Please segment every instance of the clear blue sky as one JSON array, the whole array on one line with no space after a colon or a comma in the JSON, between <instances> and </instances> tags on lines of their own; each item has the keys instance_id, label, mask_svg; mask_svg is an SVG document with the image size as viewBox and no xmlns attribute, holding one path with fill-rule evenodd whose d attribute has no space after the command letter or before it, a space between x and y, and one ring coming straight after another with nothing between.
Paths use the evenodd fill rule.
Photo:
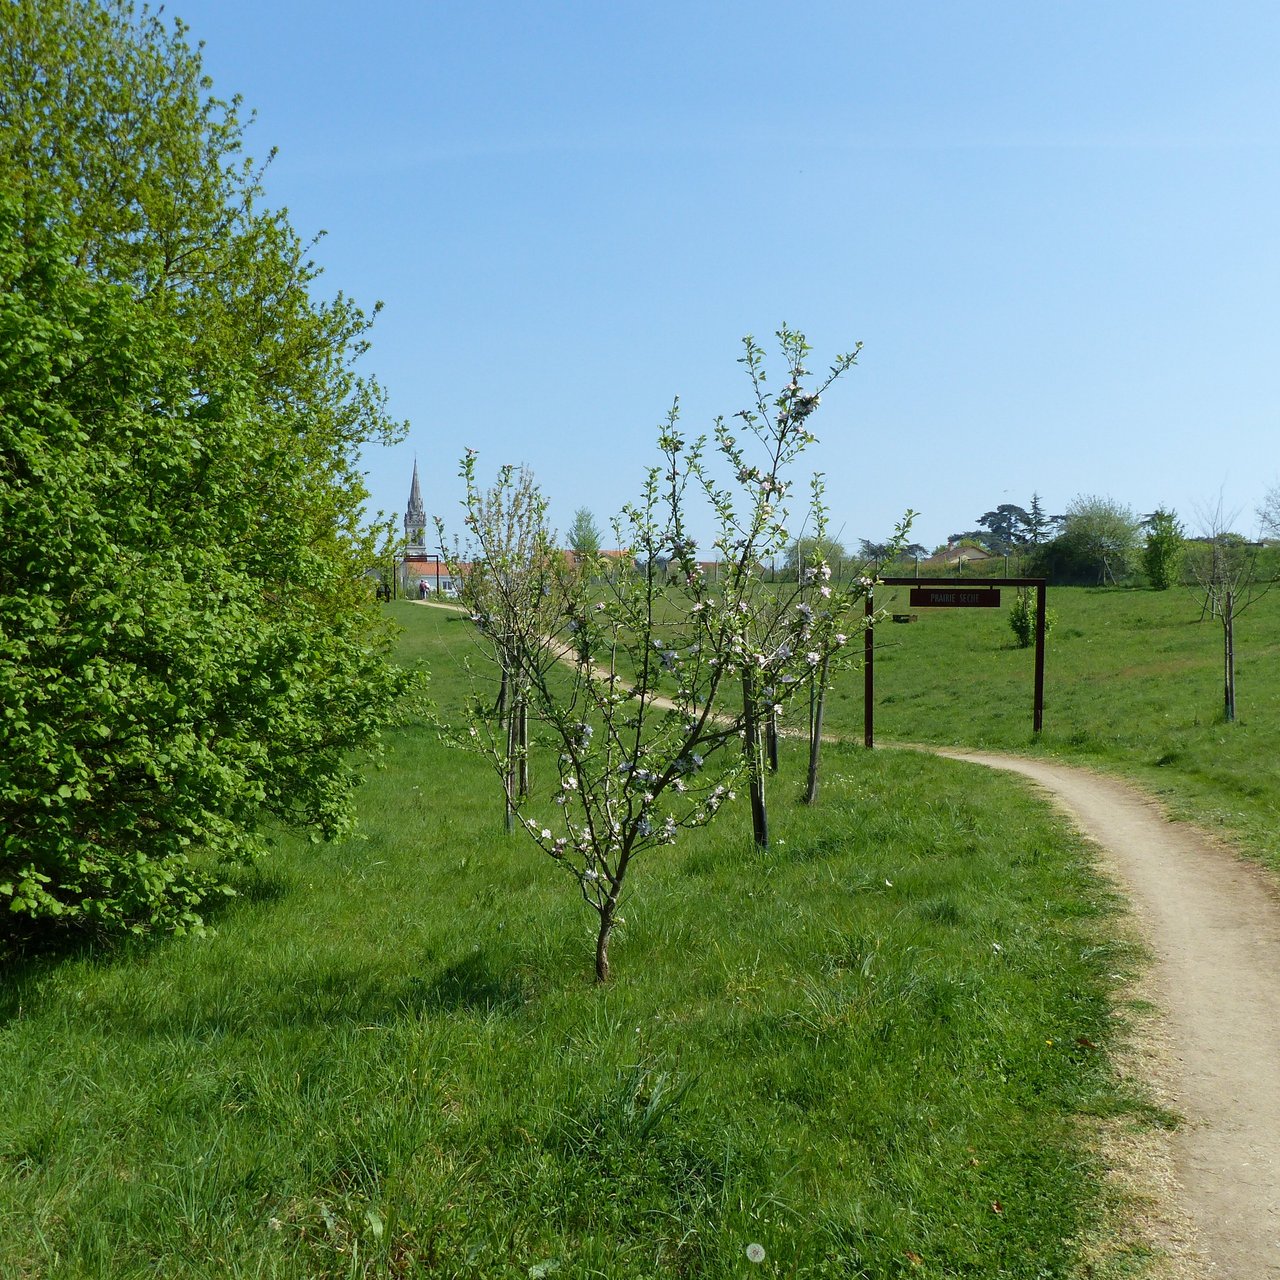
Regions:
<instances>
[{"instance_id":1,"label":"clear blue sky","mask_svg":"<svg viewBox=\"0 0 1280 1280\"><path fill-rule=\"evenodd\" d=\"M905 507L920 511L914 537L932 547L1002 501L1028 505L1033 490L1057 513L1078 493L1110 494L1142 513L1171 504L1188 520L1221 497L1244 533L1280 467L1280 6L1273 1L1189 3L1179 0L825 0L821 3L418 0L169 0L200 40L217 89L257 109L253 153L279 146L267 189L304 235L324 228L322 286L385 304L367 363L412 429L406 443L365 458L375 506L402 515L416 453L428 509L457 523L457 455L474 446L486 475L503 462L528 463L549 495L560 528L585 504L602 523L636 493L658 424L677 393L691 432L748 402L736 358L743 333L769 338L782 320L807 332L820 361L862 340L861 363L823 403L811 465L826 472L835 520L848 542L884 535Z\"/></svg>"}]
</instances>

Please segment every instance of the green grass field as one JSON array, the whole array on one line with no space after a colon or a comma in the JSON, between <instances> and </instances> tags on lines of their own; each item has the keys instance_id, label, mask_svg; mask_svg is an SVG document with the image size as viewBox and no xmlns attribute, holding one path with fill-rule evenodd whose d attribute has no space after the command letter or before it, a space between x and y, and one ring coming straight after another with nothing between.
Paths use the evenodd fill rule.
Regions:
<instances>
[{"instance_id":1,"label":"green grass field","mask_svg":"<svg viewBox=\"0 0 1280 1280\"><path fill-rule=\"evenodd\" d=\"M390 757L363 790L361 834L328 846L287 838L216 919L217 935L30 964L8 977L0 1007L0 1277L893 1277L1046 1277L1092 1275L1140 1274L1144 1253L1118 1226L1090 1137L1099 1121L1140 1126L1169 1120L1113 1076L1114 993L1138 961L1079 840L1015 779L911 752L829 747L820 807L799 806L801 751L791 746L770 789L775 845L765 854L752 847L742 809L635 869L609 988L591 984L592 919L556 868L526 841L503 836L497 789L483 765L417 724L392 733ZM1155 707L1162 677L1119 653L1126 646L1154 666L1186 660L1173 638L1209 639L1150 594L1057 593L1045 748L1142 769L1186 787L1213 787L1215 774L1137 757L1167 752L1175 729L1139 730L1137 707ZM892 629L881 655L882 737L1029 747L1030 661L996 620L966 614ZM1237 763L1251 759L1230 734L1263 736L1263 642L1242 637L1241 723L1228 733L1214 718L1213 650L1205 656L1205 689L1167 709L1179 726L1194 699L1202 734L1178 749L1199 760L1223 736ZM406 661L428 663L443 714L461 706L468 625L443 612L400 603ZM831 720L860 737L861 701L841 694ZM1129 708L1114 729L1102 711L1112 698Z\"/></svg>"},{"instance_id":2,"label":"green grass field","mask_svg":"<svg viewBox=\"0 0 1280 1280\"><path fill-rule=\"evenodd\" d=\"M1237 722L1223 722L1222 628L1213 620L1200 621L1200 599L1187 591L1061 588L1048 592L1048 608L1058 619L1047 641L1045 730L1037 741L1032 733L1032 651L1015 648L1005 608L919 611L916 624L883 624L876 630L876 740L984 746L1022 752L1044 752L1124 773L1164 800L1172 813L1234 837L1277 870L1280 863L1280 589L1266 595L1236 621ZM863 685L861 673L843 675L828 709L827 728L861 741L863 726ZM907 612L907 588L881 588L875 603L892 611Z\"/></svg>"}]
</instances>

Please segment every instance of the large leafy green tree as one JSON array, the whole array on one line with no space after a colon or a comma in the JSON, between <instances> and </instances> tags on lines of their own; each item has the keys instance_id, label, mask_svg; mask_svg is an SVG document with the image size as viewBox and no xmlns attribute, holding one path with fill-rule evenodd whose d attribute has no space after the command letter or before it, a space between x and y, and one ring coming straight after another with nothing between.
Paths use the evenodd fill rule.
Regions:
<instances>
[{"instance_id":1,"label":"large leafy green tree","mask_svg":"<svg viewBox=\"0 0 1280 1280\"><path fill-rule=\"evenodd\" d=\"M978 517L977 524L986 531L983 542L995 554L1007 555L1028 541L1031 518L1026 510L1015 504L1004 503Z\"/></svg>"},{"instance_id":2,"label":"large leafy green tree","mask_svg":"<svg viewBox=\"0 0 1280 1280\"><path fill-rule=\"evenodd\" d=\"M828 563L837 575L850 559L849 552L841 542L828 536L817 537L808 532L792 540L785 548L785 573L790 579L799 580L805 567L818 561Z\"/></svg>"},{"instance_id":3,"label":"large leafy green tree","mask_svg":"<svg viewBox=\"0 0 1280 1280\"><path fill-rule=\"evenodd\" d=\"M0 944L58 924L133 931L196 925L201 901L224 883L224 862L257 853L265 824L281 819L335 832L347 822L352 748L372 743L400 688L361 571L372 561L356 455L361 443L394 435L378 386L355 371L371 320L347 299L315 300L316 268L283 213L264 208L257 167L241 155L244 128L237 103L217 100L181 25L88 0L13 0L0 9L0 467L0 734Z\"/></svg>"},{"instance_id":4,"label":"large leafy green tree","mask_svg":"<svg viewBox=\"0 0 1280 1280\"><path fill-rule=\"evenodd\" d=\"M1052 541L1039 547L1032 563L1032 570L1060 583L1099 584L1118 581L1130 573L1136 564L1140 541L1141 523L1129 507L1109 496L1079 495L1070 504L1063 518L1062 532Z\"/></svg>"}]
</instances>

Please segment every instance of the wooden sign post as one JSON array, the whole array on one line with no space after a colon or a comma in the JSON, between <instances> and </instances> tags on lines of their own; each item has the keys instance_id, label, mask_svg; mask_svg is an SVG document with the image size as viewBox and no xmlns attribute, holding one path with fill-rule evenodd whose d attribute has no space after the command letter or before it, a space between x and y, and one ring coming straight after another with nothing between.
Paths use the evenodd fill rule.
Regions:
<instances>
[{"instance_id":1,"label":"wooden sign post","mask_svg":"<svg viewBox=\"0 0 1280 1280\"><path fill-rule=\"evenodd\" d=\"M1046 581L1042 578L996 578L961 583L955 579L931 579L893 577L878 579L879 586L910 586L910 604L911 608L992 608L1000 606L1000 587L1036 588L1036 613L1033 712L1033 733L1041 733L1043 724ZM869 749L874 746L874 646L873 630L874 602L873 589L869 589L865 597L864 664L864 746Z\"/></svg>"}]
</instances>

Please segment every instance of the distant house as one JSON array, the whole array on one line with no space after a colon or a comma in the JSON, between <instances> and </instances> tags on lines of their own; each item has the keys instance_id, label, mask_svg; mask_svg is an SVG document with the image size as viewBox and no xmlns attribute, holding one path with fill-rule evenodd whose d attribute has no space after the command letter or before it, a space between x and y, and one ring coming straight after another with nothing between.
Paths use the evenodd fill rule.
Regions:
<instances>
[{"instance_id":1,"label":"distant house","mask_svg":"<svg viewBox=\"0 0 1280 1280\"><path fill-rule=\"evenodd\" d=\"M920 571L943 571L949 569L958 569L962 571L965 564L974 564L997 558L981 547L960 543L949 545L926 559L919 561Z\"/></svg>"},{"instance_id":2,"label":"distant house","mask_svg":"<svg viewBox=\"0 0 1280 1280\"><path fill-rule=\"evenodd\" d=\"M445 597L456 597L459 593L463 582L471 569L470 563L464 562L455 565L453 569L442 559L416 559L407 555L403 563L404 592L412 598L427 598L438 595Z\"/></svg>"},{"instance_id":3,"label":"distant house","mask_svg":"<svg viewBox=\"0 0 1280 1280\"><path fill-rule=\"evenodd\" d=\"M602 550L597 553L606 563L606 569L610 570L628 563L634 563L634 559L625 550ZM578 552L567 548L563 553L566 567L571 570L576 569L582 559Z\"/></svg>"}]
</instances>

